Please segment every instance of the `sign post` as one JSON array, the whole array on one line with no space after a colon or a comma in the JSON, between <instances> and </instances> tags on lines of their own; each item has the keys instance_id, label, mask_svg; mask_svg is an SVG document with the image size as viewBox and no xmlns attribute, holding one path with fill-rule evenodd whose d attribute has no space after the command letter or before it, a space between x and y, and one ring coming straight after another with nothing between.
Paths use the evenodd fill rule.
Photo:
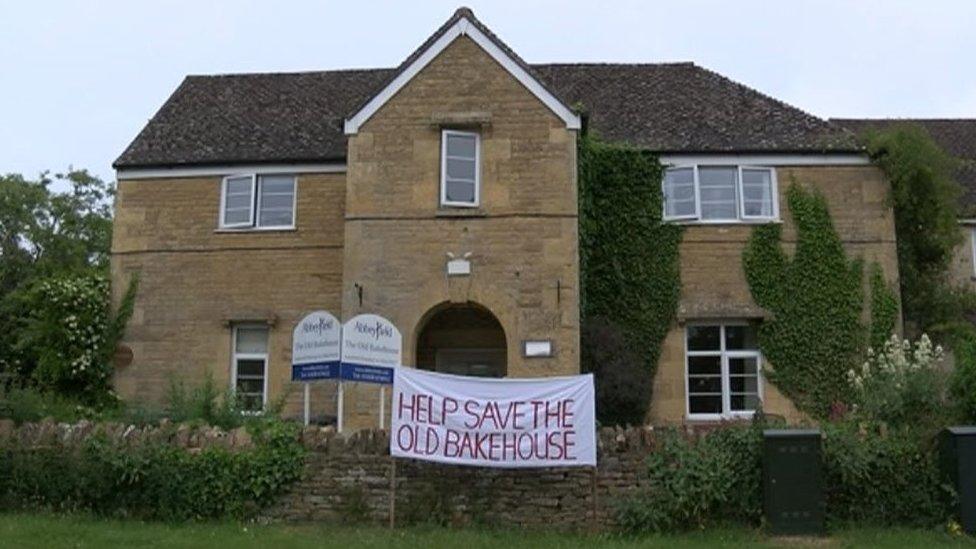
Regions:
<instances>
[{"instance_id":1,"label":"sign post","mask_svg":"<svg viewBox=\"0 0 976 549\"><path fill-rule=\"evenodd\" d=\"M394 369L402 363L402 337L400 332L392 322L376 314L361 314L350 319L343 325L342 336L342 347L340 373L340 428L341 432L342 381L350 381L380 384L380 403L379 428L385 428L385 386L393 383Z\"/></svg>"},{"instance_id":2,"label":"sign post","mask_svg":"<svg viewBox=\"0 0 976 549\"><path fill-rule=\"evenodd\" d=\"M292 364L292 380L304 382L304 425L310 424L310 381L338 378L340 373L341 325L337 318L327 311L314 311L303 318L295 327L293 333Z\"/></svg>"}]
</instances>

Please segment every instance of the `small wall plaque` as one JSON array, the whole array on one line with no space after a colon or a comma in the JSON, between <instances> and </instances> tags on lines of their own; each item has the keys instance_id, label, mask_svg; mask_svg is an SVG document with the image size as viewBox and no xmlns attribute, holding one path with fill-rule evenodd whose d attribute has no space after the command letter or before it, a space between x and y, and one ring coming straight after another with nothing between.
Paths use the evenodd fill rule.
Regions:
<instances>
[{"instance_id":1,"label":"small wall plaque","mask_svg":"<svg viewBox=\"0 0 976 549\"><path fill-rule=\"evenodd\" d=\"M551 340L525 340L523 343L523 353L526 358L534 358L551 357L553 354L553 348Z\"/></svg>"}]
</instances>

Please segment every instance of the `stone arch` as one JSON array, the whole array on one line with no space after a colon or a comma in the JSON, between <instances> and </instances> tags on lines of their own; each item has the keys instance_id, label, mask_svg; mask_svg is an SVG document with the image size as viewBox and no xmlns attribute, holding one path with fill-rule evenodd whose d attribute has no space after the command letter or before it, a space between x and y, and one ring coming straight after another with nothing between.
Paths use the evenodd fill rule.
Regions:
<instances>
[{"instance_id":1,"label":"stone arch","mask_svg":"<svg viewBox=\"0 0 976 549\"><path fill-rule=\"evenodd\" d=\"M454 302L443 302L433 307L424 314L418 323L414 348L415 366L422 369L462 375L489 377L505 377L508 373L508 337L501 322L492 311L478 303L469 301L460 303Z\"/></svg>"}]
</instances>

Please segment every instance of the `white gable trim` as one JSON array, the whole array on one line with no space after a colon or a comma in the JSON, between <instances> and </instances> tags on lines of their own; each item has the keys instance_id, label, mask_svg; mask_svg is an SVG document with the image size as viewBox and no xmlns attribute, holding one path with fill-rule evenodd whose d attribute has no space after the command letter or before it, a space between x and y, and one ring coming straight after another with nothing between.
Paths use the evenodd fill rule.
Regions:
<instances>
[{"instance_id":1,"label":"white gable trim","mask_svg":"<svg viewBox=\"0 0 976 549\"><path fill-rule=\"evenodd\" d=\"M344 130L346 135L356 134L361 126L438 55L460 36L468 36L561 119L566 123L568 129L577 130L581 128L580 118L549 92L545 88L540 82L533 77L466 18L461 18L391 82L356 113L345 121Z\"/></svg>"}]
</instances>

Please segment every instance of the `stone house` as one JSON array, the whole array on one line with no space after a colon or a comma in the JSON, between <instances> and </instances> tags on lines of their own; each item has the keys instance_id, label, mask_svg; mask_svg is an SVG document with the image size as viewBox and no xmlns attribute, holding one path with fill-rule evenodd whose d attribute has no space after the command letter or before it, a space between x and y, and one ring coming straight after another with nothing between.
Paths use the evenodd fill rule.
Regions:
<instances>
[{"instance_id":1,"label":"stone house","mask_svg":"<svg viewBox=\"0 0 976 549\"><path fill-rule=\"evenodd\" d=\"M123 398L161 402L171 379L199 382L207 371L255 408L283 399L286 414L298 414L301 394L290 380L291 330L310 310L327 309L342 319L369 312L389 318L403 334L405 365L470 375L529 377L579 373L580 342L576 143L583 124L576 107L585 109L589 131L657 153L665 166L665 218L688 226L680 249L682 289L678 321L665 340L648 421L659 423L747 418L761 401L766 411L797 419L798 411L761 376L762 359L753 336L765 313L753 303L740 263L744 244L756 223L782 223L787 244L796 238L781 191L793 181L819 189L828 200L835 223L849 253L880 263L890 283L898 283L893 214L885 200L886 182L846 130L691 63L659 64L527 64L466 9L460 9L397 68L187 77L115 163L118 181L111 275L118 295L136 272L141 282L125 342L133 358L118 365L114 382ZM376 423L377 386L363 384L346 390L345 425L370 427ZM321 382L312 388L313 415L335 415L335 385ZM448 262L460 260L461 269L448 274ZM545 349L539 354L527 352L528 343Z\"/></svg>"}]
</instances>

